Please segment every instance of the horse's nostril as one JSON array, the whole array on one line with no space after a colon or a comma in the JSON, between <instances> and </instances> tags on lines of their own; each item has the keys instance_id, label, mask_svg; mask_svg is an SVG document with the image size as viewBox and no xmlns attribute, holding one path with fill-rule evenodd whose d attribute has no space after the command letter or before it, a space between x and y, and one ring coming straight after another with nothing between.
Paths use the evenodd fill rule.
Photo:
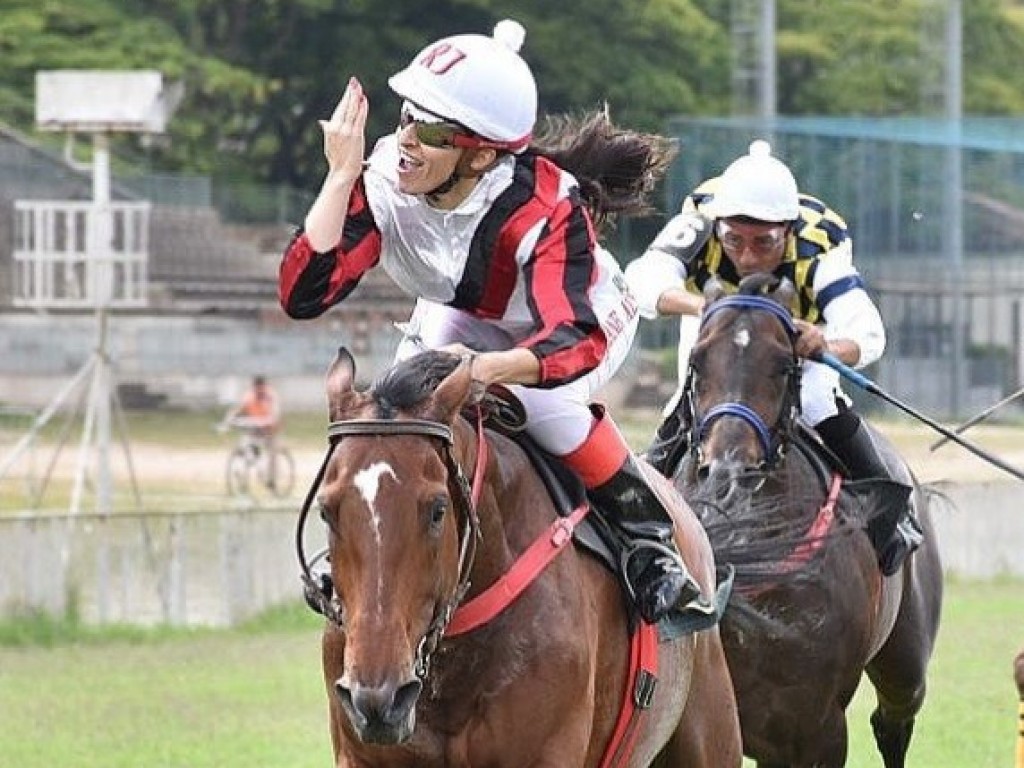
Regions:
<instances>
[{"instance_id":1,"label":"horse's nostril","mask_svg":"<svg viewBox=\"0 0 1024 768\"><path fill-rule=\"evenodd\" d=\"M373 687L355 684L350 687L346 685L339 679L334 685L342 707L356 727L379 722L394 727L406 720L417 701L423 684L416 679L397 686L389 683Z\"/></svg>"},{"instance_id":2,"label":"horse's nostril","mask_svg":"<svg viewBox=\"0 0 1024 768\"><path fill-rule=\"evenodd\" d=\"M412 680L398 688L394 697L391 715L395 723L399 722L406 717L408 713L415 705L422 689L422 683L418 680Z\"/></svg>"},{"instance_id":3,"label":"horse's nostril","mask_svg":"<svg viewBox=\"0 0 1024 768\"><path fill-rule=\"evenodd\" d=\"M698 482L702 483L707 481L710 477L711 472L710 465L705 464L698 467L696 474Z\"/></svg>"},{"instance_id":4,"label":"horse's nostril","mask_svg":"<svg viewBox=\"0 0 1024 768\"><path fill-rule=\"evenodd\" d=\"M355 726L359 727L366 724L366 717L355 707L351 690L340 679L335 682L335 690L342 708L346 713Z\"/></svg>"}]
</instances>

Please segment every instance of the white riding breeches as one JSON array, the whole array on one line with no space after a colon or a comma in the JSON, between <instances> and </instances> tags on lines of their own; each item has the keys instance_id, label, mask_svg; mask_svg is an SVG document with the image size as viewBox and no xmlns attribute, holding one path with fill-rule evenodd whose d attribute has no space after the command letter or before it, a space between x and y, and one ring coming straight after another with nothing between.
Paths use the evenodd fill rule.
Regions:
<instances>
[{"instance_id":1,"label":"white riding breeches","mask_svg":"<svg viewBox=\"0 0 1024 768\"><path fill-rule=\"evenodd\" d=\"M589 435L594 418L589 405L599 389L608 382L625 360L637 330L639 316L634 312L622 328L616 327L613 332L604 325L605 317L598 317L610 341L604 358L594 370L567 384L548 389L518 385L508 387L523 404L527 417L527 431L542 448L555 455L567 455L579 447ZM480 351L493 351L509 349L515 346L517 340L512 333L494 323L479 319L463 311L419 298L405 331L406 335L395 354L399 361L426 349L437 349L456 342Z\"/></svg>"}]
</instances>

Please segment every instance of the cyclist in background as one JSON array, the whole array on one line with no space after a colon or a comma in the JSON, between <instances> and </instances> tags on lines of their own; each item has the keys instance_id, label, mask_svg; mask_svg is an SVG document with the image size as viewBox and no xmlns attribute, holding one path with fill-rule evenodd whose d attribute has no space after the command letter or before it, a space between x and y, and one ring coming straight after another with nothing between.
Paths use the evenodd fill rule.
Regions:
<instances>
[{"instance_id":1,"label":"cyclist in background","mask_svg":"<svg viewBox=\"0 0 1024 768\"><path fill-rule=\"evenodd\" d=\"M281 411L278 395L265 376L257 374L252 378L251 385L238 404L228 411L222 423L226 426L232 426L240 429L251 430L268 457L267 483L273 489L276 483L276 460L277 437L281 424Z\"/></svg>"}]
</instances>

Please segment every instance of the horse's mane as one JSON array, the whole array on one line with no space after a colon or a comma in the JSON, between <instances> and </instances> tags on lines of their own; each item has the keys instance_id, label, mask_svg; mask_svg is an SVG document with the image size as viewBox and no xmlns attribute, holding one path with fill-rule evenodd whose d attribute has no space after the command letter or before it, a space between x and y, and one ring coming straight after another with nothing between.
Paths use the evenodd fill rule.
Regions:
<instances>
[{"instance_id":1,"label":"horse's mane","mask_svg":"<svg viewBox=\"0 0 1024 768\"><path fill-rule=\"evenodd\" d=\"M643 133L617 127L613 124L606 108L579 116L548 116L530 148L535 152L551 160L577 178L582 197L591 213L598 231L612 224L616 215L643 215L655 211L648 198L676 155L676 146L673 140L659 135Z\"/></svg>"},{"instance_id":2,"label":"horse's mane","mask_svg":"<svg viewBox=\"0 0 1024 768\"><path fill-rule=\"evenodd\" d=\"M782 497L776 495L750 494L741 501L732 503L726 511L717 505L715 492L709 489L688 499L707 533L720 568L731 565L735 573L735 588L728 607L737 629L770 626L776 635L813 631L819 618L811 614L799 616L777 614L778 606L772 601L755 605L751 599L765 589L795 589L820 582L823 577L824 558L822 552L861 527L861 510L837 510L836 521L828 532L813 540L807 535L824 497L814 484L793 483L791 478L788 494ZM794 566L791 560L800 547L819 547L818 553ZM791 515L779 515L780 503L797 512ZM775 472L793 471L786 465Z\"/></svg>"},{"instance_id":3,"label":"horse's mane","mask_svg":"<svg viewBox=\"0 0 1024 768\"><path fill-rule=\"evenodd\" d=\"M427 351L401 361L385 372L371 385L370 393L376 402L379 418L393 418L398 411L411 409L426 399L448 375L452 373L462 360L459 356L444 351Z\"/></svg>"}]
</instances>

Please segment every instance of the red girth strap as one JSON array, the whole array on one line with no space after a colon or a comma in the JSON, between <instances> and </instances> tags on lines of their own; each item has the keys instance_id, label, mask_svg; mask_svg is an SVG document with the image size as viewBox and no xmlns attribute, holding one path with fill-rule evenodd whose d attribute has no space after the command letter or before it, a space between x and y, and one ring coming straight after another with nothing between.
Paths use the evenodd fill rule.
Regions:
<instances>
[{"instance_id":1,"label":"red girth strap","mask_svg":"<svg viewBox=\"0 0 1024 768\"><path fill-rule=\"evenodd\" d=\"M556 519L531 545L519 558L508 571L485 591L457 608L444 634L451 637L474 629L487 623L500 613L517 598L543 570L571 541L574 528L588 513L590 508L586 503L574 510L569 516Z\"/></svg>"},{"instance_id":2,"label":"red girth strap","mask_svg":"<svg viewBox=\"0 0 1024 768\"><path fill-rule=\"evenodd\" d=\"M515 562L509 571L483 592L456 609L445 631L445 636L452 637L475 629L489 622L522 594L556 556L571 542L574 529L590 511L589 504L583 503L568 516L556 519ZM632 634L627 684L618 720L601 763L601 768L612 768L627 764L634 750L642 715L652 704L657 679L658 659L658 634L656 626L640 622L638 629ZM478 422L478 452L471 493L473 505L479 500L487 457L487 446L482 425Z\"/></svg>"},{"instance_id":3,"label":"red girth strap","mask_svg":"<svg viewBox=\"0 0 1024 768\"><path fill-rule=\"evenodd\" d=\"M627 684L625 688L622 706L616 726L601 763L600 768L613 768L617 766L628 765L636 744L641 719L645 711L652 705L657 681L658 661L658 631L656 626L641 621L631 638L631 650Z\"/></svg>"}]
</instances>

